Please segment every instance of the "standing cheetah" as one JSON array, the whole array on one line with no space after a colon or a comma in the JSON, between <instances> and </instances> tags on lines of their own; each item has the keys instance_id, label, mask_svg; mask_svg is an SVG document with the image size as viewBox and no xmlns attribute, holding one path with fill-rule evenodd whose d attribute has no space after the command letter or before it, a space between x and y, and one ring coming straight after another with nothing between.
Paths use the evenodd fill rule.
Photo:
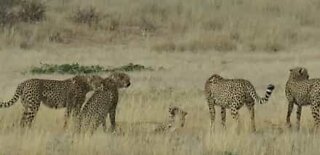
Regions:
<instances>
[{"instance_id":1,"label":"standing cheetah","mask_svg":"<svg viewBox=\"0 0 320 155\"><path fill-rule=\"evenodd\" d=\"M256 92L254 87L248 80L240 79L228 79L224 78L217 74L213 74L205 83L205 93L207 100L211 117L211 126L213 129L215 117L215 107L216 105L221 107L221 123L223 127L225 127L226 115L226 110L227 108L231 109L231 114L234 119L238 122L239 118L238 110L245 104L248 109L250 113L251 125L252 132L256 130L255 125L255 121L254 104L259 103L261 104L267 102L272 93L275 87L271 84L268 85L265 97L259 97Z\"/></svg>"},{"instance_id":2,"label":"standing cheetah","mask_svg":"<svg viewBox=\"0 0 320 155\"><path fill-rule=\"evenodd\" d=\"M187 112L176 106L170 106L169 109L169 121L162 124L156 127L156 129L154 131L157 133L164 132L170 130L170 131L174 131L178 128L180 128L184 126L185 122L186 115L188 114Z\"/></svg>"},{"instance_id":3,"label":"standing cheetah","mask_svg":"<svg viewBox=\"0 0 320 155\"><path fill-rule=\"evenodd\" d=\"M83 129L88 130L92 133L102 124L104 132L106 132L106 118L109 113L109 117L112 131L114 131L116 127L115 117L116 115L116 109L118 102L118 88L126 88L130 86L130 79L128 75L124 73L113 73L107 78L102 82L102 86L94 92L91 98L85 103L83 108L82 108L80 113L78 122L77 127L78 132Z\"/></svg>"},{"instance_id":4,"label":"standing cheetah","mask_svg":"<svg viewBox=\"0 0 320 155\"><path fill-rule=\"evenodd\" d=\"M41 102L48 107L51 108L57 109L66 107L65 118L65 122L64 127L66 127L69 117L71 113L75 116L80 112L81 107L85 100L86 94L90 91L101 85L102 78L98 76L93 75L87 76L80 76L80 75L69 79L63 80L30 79L19 84L17 88L13 98L6 102L0 102L0 108L6 108L11 106L18 101L19 98L21 98L21 102L24 108L23 115L19 124L23 127L30 127L39 109Z\"/></svg>"},{"instance_id":5,"label":"standing cheetah","mask_svg":"<svg viewBox=\"0 0 320 155\"><path fill-rule=\"evenodd\" d=\"M296 67L291 69L290 68L290 73L289 78L286 84L285 93L289 104L288 105L288 110L286 120L288 127L291 127L290 117L295 103L297 106L296 119L297 117L297 128L299 131L300 127L300 120L301 116L302 106L311 105L312 115L314 119L314 126L316 130L320 125L320 79L309 79L309 75L307 69L303 67Z\"/></svg>"}]
</instances>

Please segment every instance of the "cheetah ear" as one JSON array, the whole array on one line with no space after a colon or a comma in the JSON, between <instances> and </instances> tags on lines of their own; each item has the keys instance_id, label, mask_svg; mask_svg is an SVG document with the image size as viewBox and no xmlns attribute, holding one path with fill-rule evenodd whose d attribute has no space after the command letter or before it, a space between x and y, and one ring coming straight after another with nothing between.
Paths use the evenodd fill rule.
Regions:
<instances>
[{"instance_id":1,"label":"cheetah ear","mask_svg":"<svg viewBox=\"0 0 320 155\"><path fill-rule=\"evenodd\" d=\"M94 79L94 75L88 75L88 81L92 81L90 80Z\"/></svg>"},{"instance_id":2,"label":"cheetah ear","mask_svg":"<svg viewBox=\"0 0 320 155\"><path fill-rule=\"evenodd\" d=\"M172 105L169 105L169 112L171 113L173 109Z\"/></svg>"},{"instance_id":3,"label":"cheetah ear","mask_svg":"<svg viewBox=\"0 0 320 155\"><path fill-rule=\"evenodd\" d=\"M74 84L75 84L77 80L75 79L77 78L72 78L71 83Z\"/></svg>"},{"instance_id":4,"label":"cheetah ear","mask_svg":"<svg viewBox=\"0 0 320 155\"><path fill-rule=\"evenodd\" d=\"M187 112L182 113L184 114L185 117L188 113L189 112Z\"/></svg>"},{"instance_id":5,"label":"cheetah ear","mask_svg":"<svg viewBox=\"0 0 320 155\"><path fill-rule=\"evenodd\" d=\"M104 85L102 82L96 89L97 90L103 90L105 86Z\"/></svg>"},{"instance_id":6,"label":"cheetah ear","mask_svg":"<svg viewBox=\"0 0 320 155\"><path fill-rule=\"evenodd\" d=\"M302 69L299 69L299 73L302 74L304 74L302 73L306 70L304 68L300 68Z\"/></svg>"},{"instance_id":7,"label":"cheetah ear","mask_svg":"<svg viewBox=\"0 0 320 155\"><path fill-rule=\"evenodd\" d=\"M177 109L175 106L171 105L169 107L169 113L173 115L175 114L175 110Z\"/></svg>"}]
</instances>

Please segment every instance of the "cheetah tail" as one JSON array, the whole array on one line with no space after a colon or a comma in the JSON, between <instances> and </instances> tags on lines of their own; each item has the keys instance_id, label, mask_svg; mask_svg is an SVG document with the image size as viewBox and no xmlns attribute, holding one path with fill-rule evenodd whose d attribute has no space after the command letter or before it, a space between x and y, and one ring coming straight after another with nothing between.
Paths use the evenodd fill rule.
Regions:
<instances>
[{"instance_id":1,"label":"cheetah tail","mask_svg":"<svg viewBox=\"0 0 320 155\"><path fill-rule=\"evenodd\" d=\"M0 102L0 108L7 108L11 106L18 101L19 97L22 95L22 91L23 87L21 83L20 86L19 84L13 97L13 98L6 102Z\"/></svg>"},{"instance_id":2,"label":"cheetah tail","mask_svg":"<svg viewBox=\"0 0 320 155\"><path fill-rule=\"evenodd\" d=\"M265 94L265 96L259 100L259 103L262 104L266 103L269 99L271 95L272 94L275 87L273 84L269 84L267 87Z\"/></svg>"}]
</instances>

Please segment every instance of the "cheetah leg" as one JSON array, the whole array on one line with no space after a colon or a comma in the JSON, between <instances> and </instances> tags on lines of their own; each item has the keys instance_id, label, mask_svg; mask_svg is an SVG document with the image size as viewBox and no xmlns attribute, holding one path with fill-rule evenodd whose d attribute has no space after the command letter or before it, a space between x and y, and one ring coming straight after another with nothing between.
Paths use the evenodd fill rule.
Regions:
<instances>
[{"instance_id":1,"label":"cheetah leg","mask_svg":"<svg viewBox=\"0 0 320 155\"><path fill-rule=\"evenodd\" d=\"M70 96L72 95L68 94L66 106L65 116L64 120L64 124L63 129L66 129L67 128L69 119L72 111L72 107L73 107L75 103L75 99L71 97Z\"/></svg>"},{"instance_id":2,"label":"cheetah leg","mask_svg":"<svg viewBox=\"0 0 320 155\"><path fill-rule=\"evenodd\" d=\"M254 106L247 106L248 110L250 114L251 126L251 131L254 132L256 131L255 120L255 113Z\"/></svg>"},{"instance_id":3,"label":"cheetah leg","mask_svg":"<svg viewBox=\"0 0 320 155\"><path fill-rule=\"evenodd\" d=\"M105 132L107 132L106 119L104 119L101 123L103 128L103 132L107 133Z\"/></svg>"},{"instance_id":4,"label":"cheetah leg","mask_svg":"<svg viewBox=\"0 0 320 155\"><path fill-rule=\"evenodd\" d=\"M32 104L24 104L26 105L24 110L23 115L21 119L20 126L23 127L29 127L27 128L31 127L33 121L39 109L40 103L39 101L37 104L33 104L35 103L33 101Z\"/></svg>"},{"instance_id":5,"label":"cheetah leg","mask_svg":"<svg viewBox=\"0 0 320 155\"><path fill-rule=\"evenodd\" d=\"M294 105L294 102L289 102L288 107L288 109L286 119L286 123L289 128L291 127L291 123L290 118Z\"/></svg>"},{"instance_id":6,"label":"cheetah leg","mask_svg":"<svg viewBox=\"0 0 320 155\"><path fill-rule=\"evenodd\" d=\"M238 109L235 107L231 107L231 115L233 119L237 122L237 132L239 133L240 128L239 115Z\"/></svg>"},{"instance_id":7,"label":"cheetah leg","mask_svg":"<svg viewBox=\"0 0 320 155\"><path fill-rule=\"evenodd\" d=\"M70 97L71 99L70 98L67 102L67 106L65 114L64 127L62 128L66 129L68 125L68 123L70 119L70 115L72 115L72 118L74 122L80 121L79 120L79 115L81 108L82 104L84 101L84 99L80 98L82 99L74 99Z\"/></svg>"},{"instance_id":8,"label":"cheetah leg","mask_svg":"<svg viewBox=\"0 0 320 155\"><path fill-rule=\"evenodd\" d=\"M90 134L93 135L95 131L96 131L99 125L98 122L95 122L95 124L94 122L90 128Z\"/></svg>"},{"instance_id":9,"label":"cheetah leg","mask_svg":"<svg viewBox=\"0 0 320 155\"><path fill-rule=\"evenodd\" d=\"M75 121L79 120L79 115L81 110L81 106L83 105L80 104L76 104L74 107L74 109L72 109L72 114L71 112L73 121Z\"/></svg>"},{"instance_id":10,"label":"cheetah leg","mask_svg":"<svg viewBox=\"0 0 320 155\"><path fill-rule=\"evenodd\" d=\"M300 105L299 104L296 112L297 123L296 121L297 126L297 130L300 130L300 122L301 118L302 106Z\"/></svg>"},{"instance_id":11,"label":"cheetah leg","mask_svg":"<svg viewBox=\"0 0 320 155\"><path fill-rule=\"evenodd\" d=\"M115 132L116 126L115 118L116 114L116 110L114 107L114 109L110 111L109 116L110 121L111 125L111 131L114 132Z\"/></svg>"},{"instance_id":12,"label":"cheetah leg","mask_svg":"<svg viewBox=\"0 0 320 155\"><path fill-rule=\"evenodd\" d=\"M224 129L225 128L226 128L225 124L226 120L226 108L222 107L221 108L221 123Z\"/></svg>"},{"instance_id":13,"label":"cheetah leg","mask_svg":"<svg viewBox=\"0 0 320 155\"><path fill-rule=\"evenodd\" d=\"M213 103L209 101L209 105L208 103L210 115L211 122L210 126L211 124L211 129L214 129L215 115L215 110L214 103Z\"/></svg>"},{"instance_id":14,"label":"cheetah leg","mask_svg":"<svg viewBox=\"0 0 320 155\"><path fill-rule=\"evenodd\" d=\"M70 117L71 109L69 106L67 106L65 114L64 123L63 129L66 129L68 125L69 117Z\"/></svg>"},{"instance_id":15,"label":"cheetah leg","mask_svg":"<svg viewBox=\"0 0 320 155\"><path fill-rule=\"evenodd\" d=\"M311 108L312 108L312 115L314 119L314 129L317 130L319 129L320 123L320 104L313 104Z\"/></svg>"}]
</instances>

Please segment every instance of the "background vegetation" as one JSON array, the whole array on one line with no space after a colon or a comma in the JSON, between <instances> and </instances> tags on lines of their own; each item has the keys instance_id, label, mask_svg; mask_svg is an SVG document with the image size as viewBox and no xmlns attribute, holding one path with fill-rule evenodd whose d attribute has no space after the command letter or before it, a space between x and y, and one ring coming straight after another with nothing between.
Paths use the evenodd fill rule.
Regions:
<instances>
[{"instance_id":1,"label":"background vegetation","mask_svg":"<svg viewBox=\"0 0 320 155\"><path fill-rule=\"evenodd\" d=\"M150 71L154 70L150 67L146 67L142 65L129 63L129 64L117 67L108 67L108 68L98 65L93 65L87 66L81 65L77 63L72 63L74 64L63 64L59 65L55 64L42 64L38 67L36 66L32 67L29 71L23 73L41 74L91 74L96 74L110 72L123 72L142 71Z\"/></svg>"},{"instance_id":2,"label":"background vegetation","mask_svg":"<svg viewBox=\"0 0 320 155\"><path fill-rule=\"evenodd\" d=\"M52 43L89 45L106 44L118 45L131 43L137 46L145 46L153 51L223 51L267 51L271 52L288 51L295 47L316 45L320 38L319 28L320 24L319 14L320 2L316 0L303 1L299 0L258 0L254 1L248 0L204 0L200 2L196 0L164 0L160 1L154 0L93 0L89 1L81 0L1 0L0 24L2 28L1 39L5 46L19 46L24 49L37 47Z\"/></svg>"}]
</instances>

